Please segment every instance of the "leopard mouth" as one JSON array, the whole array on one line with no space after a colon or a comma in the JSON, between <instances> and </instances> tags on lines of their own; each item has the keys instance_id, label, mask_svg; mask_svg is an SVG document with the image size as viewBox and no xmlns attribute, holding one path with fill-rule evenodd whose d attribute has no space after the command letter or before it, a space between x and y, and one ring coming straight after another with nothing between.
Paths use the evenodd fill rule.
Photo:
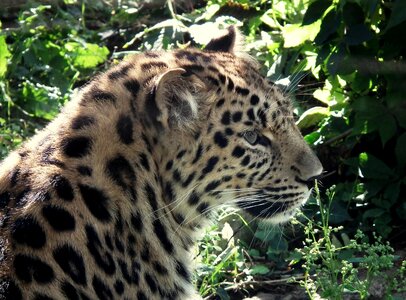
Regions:
<instances>
[{"instance_id":1,"label":"leopard mouth","mask_svg":"<svg viewBox=\"0 0 406 300\"><path fill-rule=\"evenodd\" d=\"M259 200L251 199L245 199L238 202L239 207L253 216L260 219L270 219L277 218L281 216L285 216L287 217L282 219L289 219L292 215L294 210L302 206L306 202L310 195L311 191L309 189L307 192L301 193L288 193L276 195L277 194L262 194Z\"/></svg>"}]
</instances>

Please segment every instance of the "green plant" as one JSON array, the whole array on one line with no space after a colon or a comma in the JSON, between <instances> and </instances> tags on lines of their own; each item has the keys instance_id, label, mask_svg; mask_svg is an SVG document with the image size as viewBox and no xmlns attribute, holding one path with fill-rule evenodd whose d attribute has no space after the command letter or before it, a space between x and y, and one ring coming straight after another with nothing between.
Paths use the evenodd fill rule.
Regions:
<instances>
[{"instance_id":1,"label":"green plant","mask_svg":"<svg viewBox=\"0 0 406 300\"><path fill-rule=\"evenodd\" d=\"M296 249L303 259L304 279L299 282L305 289L311 299L316 299L318 295L326 299L343 299L345 293L357 293L361 299L366 299L370 296L381 298L390 296L392 291L404 287L396 283L404 278L404 267L399 270L396 275L387 273L393 267L395 259L393 248L387 242L383 242L381 237L377 237L374 233L371 243L363 232L359 229L352 240L343 232L343 226L333 227L329 224L330 210L335 195L334 187L327 191L326 195L328 199L326 205L322 201L318 187L316 182L316 198L320 211L320 221L315 222L302 214L306 221L305 225L297 220L292 221L296 223L300 223L304 228L306 238L304 242L303 248ZM405 260L401 264L404 266Z\"/></svg>"}]
</instances>

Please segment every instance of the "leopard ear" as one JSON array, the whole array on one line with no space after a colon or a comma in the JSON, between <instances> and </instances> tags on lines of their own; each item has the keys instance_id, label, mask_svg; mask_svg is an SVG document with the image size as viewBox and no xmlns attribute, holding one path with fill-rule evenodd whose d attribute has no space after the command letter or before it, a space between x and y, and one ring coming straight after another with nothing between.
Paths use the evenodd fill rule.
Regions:
<instances>
[{"instance_id":1,"label":"leopard ear","mask_svg":"<svg viewBox=\"0 0 406 300\"><path fill-rule=\"evenodd\" d=\"M242 38L240 34L237 29L233 26L229 26L226 33L220 37L214 38L209 42L205 48L205 50L215 51L220 52L226 52L233 53L237 52Z\"/></svg>"},{"instance_id":2,"label":"leopard ear","mask_svg":"<svg viewBox=\"0 0 406 300\"><path fill-rule=\"evenodd\" d=\"M150 93L148 94L145 105L145 111L148 119L152 124L160 129L167 128L188 128L192 127L193 121L197 119L198 112L197 107L196 92L199 88L199 85L188 76L182 76L182 74L187 74L185 69L180 68L175 68L167 71L156 78L154 84Z\"/></svg>"}]
</instances>

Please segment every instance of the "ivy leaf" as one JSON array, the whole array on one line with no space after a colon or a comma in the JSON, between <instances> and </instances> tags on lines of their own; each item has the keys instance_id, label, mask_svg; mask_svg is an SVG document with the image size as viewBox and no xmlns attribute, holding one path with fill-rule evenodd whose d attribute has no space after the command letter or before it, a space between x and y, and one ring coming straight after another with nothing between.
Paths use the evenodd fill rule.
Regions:
<instances>
[{"instance_id":1,"label":"ivy leaf","mask_svg":"<svg viewBox=\"0 0 406 300\"><path fill-rule=\"evenodd\" d=\"M302 23L302 25L308 25L313 23L322 17L325 12L330 5L332 4L332 0L316 0L310 4L304 16Z\"/></svg>"},{"instance_id":2,"label":"ivy leaf","mask_svg":"<svg viewBox=\"0 0 406 300\"><path fill-rule=\"evenodd\" d=\"M393 5L393 6L389 20L388 24L385 30L387 30L405 21L406 21L406 1L404 0L396 0Z\"/></svg>"},{"instance_id":3,"label":"ivy leaf","mask_svg":"<svg viewBox=\"0 0 406 300\"><path fill-rule=\"evenodd\" d=\"M406 166L406 133L403 133L397 140L397 142L395 148L395 152L398 164L402 167Z\"/></svg>"}]
</instances>

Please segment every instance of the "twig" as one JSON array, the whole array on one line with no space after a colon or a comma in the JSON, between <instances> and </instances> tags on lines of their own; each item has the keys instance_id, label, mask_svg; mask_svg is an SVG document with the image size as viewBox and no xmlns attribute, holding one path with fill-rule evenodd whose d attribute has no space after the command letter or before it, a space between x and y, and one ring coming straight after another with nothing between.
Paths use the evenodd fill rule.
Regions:
<instances>
[{"instance_id":1,"label":"twig","mask_svg":"<svg viewBox=\"0 0 406 300\"><path fill-rule=\"evenodd\" d=\"M348 130L328 140L321 145L328 145L334 143L334 142L343 138L347 136L352 133L353 129L348 129Z\"/></svg>"}]
</instances>

